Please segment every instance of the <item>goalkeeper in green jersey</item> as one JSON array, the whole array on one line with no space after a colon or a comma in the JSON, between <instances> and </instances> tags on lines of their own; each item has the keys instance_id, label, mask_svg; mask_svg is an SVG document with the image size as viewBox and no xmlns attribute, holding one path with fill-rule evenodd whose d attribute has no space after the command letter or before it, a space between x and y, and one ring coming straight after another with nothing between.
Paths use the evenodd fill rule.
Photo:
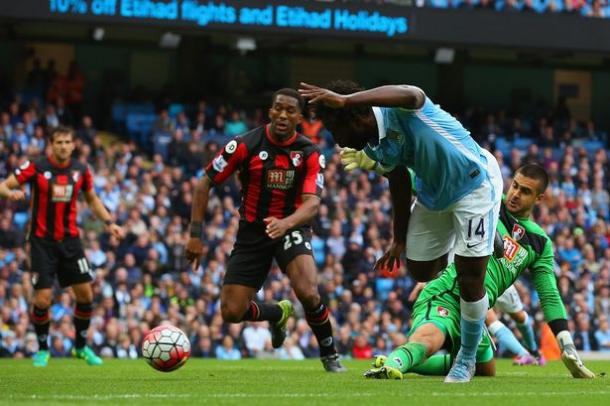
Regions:
<instances>
[{"instance_id":1,"label":"goalkeeper in green jersey","mask_svg":"<svg viewBox=\"0 0 610 406\"><path fill-rule=\"evenodd\" d=\"M493 307L498 297L528 268L531 272L535 287L538 292L545 318L557 338L561 351L561 359L574 378L595 378L594 374L584 366L577 353L569 331L566 312L557 288L554 267L552 242L540 226L530 219L533 206L541 200L548 183L548 175L541 166L529 164L518 169L501 208L498 229L504 240L504 256L499 259L492 257L488 264L484 284L489 300L489 308ZM375 359L374 367L364 373L366 378L401 379L405 373L412 372L427 375L446 375L460 346L460 295L457 272L453 263L443 271L440 276L427 284L415 302L412 314L412 324L407 343L397 348L386 357L380 356ZM486 333L481 341L476 354L476 375L495 376L495 365L491 340ZM371 170L379 168L374 163L362 160L353 160L343 155L342 163L349 169L361 168ZM447 350L448 355L433 355L443 349ZM394 210L409 209L395 207Z\"/></svg>"}]
</instances>

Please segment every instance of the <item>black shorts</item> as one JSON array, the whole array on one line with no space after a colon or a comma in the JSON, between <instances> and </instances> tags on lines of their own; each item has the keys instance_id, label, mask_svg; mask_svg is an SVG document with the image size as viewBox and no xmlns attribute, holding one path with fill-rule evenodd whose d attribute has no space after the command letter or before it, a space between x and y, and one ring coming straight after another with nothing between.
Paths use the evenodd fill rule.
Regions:
<instances>
[{"instance_id":1,"label":"black shorts","mask_svg":"<svg viewBox=\"0 0 610 406\"><path fill-rule=\"evenodd\" d=\"M276 240L270 239L265 232L265 226L241 221L237 235L235 245L229 258L223 284L235 284L249 286L258 290L263 286L274 258L281 269L285 273L289 263L299 255L308 255L313 256L311 245L311 229L307 227L300 227L289 230L284 237Z\"/></svg>"},{"instance_id":2,"label":"black shorts","mask_svg":"<svg viewBox=\"0 0 610 406\"><path fill-rule=\"evenodd\" d=\"M52 241L31 236L30 242L31 270L33 274L33 285L35 289L41 289L53 287L55 275L56 276L62 288L73 285L93 281L93 276L92 269L87 260L80 239L76 238L68 239L61 241Z\"/></svg>"}]
</instances>

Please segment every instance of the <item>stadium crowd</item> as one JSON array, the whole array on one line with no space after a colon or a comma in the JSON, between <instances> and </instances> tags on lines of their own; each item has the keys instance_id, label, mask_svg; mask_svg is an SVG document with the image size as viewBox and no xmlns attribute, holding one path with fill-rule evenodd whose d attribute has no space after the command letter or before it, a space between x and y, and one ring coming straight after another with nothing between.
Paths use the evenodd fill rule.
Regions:
<instances>
[{"instance_id":1,"label":"stadium crowd","mask_svg":"<svg viewBox=\"0 0 610 406\"><path fill-rule=\"evenodd\" d=\"M201 267L193 270L183 256L195 180L220 147L232 137L265 122L263 110L249 112L201 101L190 111L170 115L167 109L160 109L152 137L170 134L172 140L148 154L134 141L109 143L97 132L91 118L64 106L61 99L43 106L35 102L26 104L16 97L0 111L0 179L45 150L45 135L50 125L68 124L78 128L76 158L93 167L95 188L103 202L129 234L122 242L107 235L101 222L95 220L83 202L79 211L86 253L95 271L95 308L88 337L93 348L105 357L138 358L141 338L151 328L166 320L184 330L192 341L193 356L238 359L245 357L305 358L318 356L317 344L299 308L288 326L289 335L283 348L273 351L266 323L224 324L219 311L219 289L237 229L236 211L239 186L235 178L213 191L205 224L205 253ZM459 115L481 144L495 152L507 185L514 169L526 162L540 162L549 171L552 181L544 201L535 212L535 218L555 241L558 285L570 317L570 326L579 350L610 350L610 223L609 166L606 134L596 129L594 123L580 123L570 117L569 110L560 103L556 109L533 116L468 110ZM323 201L313 226L315 234L312 243L318 267L321 293L336 322L336 342L341 355L364 359L403 343L408 329L414 283L404 268L394 274L375 275L372 264L382 255L390 239L391 202L385 179L373 173L345 173L331 138L311 111L302 125L302 132L317 142L327 159ZM29 316L29 299L32 289L25 245L29 205L0 201L0 357L29 357L38 349ZM60 357L69 355L74 334L71 320L75 301L70 291L58 291L51 312L51 356ZM287 280L275 265L258 297L265 302L289 298L298 306ZM541 320L538 298L526 277L517 284L527 310Z\"/></svg>"}]
</instances>

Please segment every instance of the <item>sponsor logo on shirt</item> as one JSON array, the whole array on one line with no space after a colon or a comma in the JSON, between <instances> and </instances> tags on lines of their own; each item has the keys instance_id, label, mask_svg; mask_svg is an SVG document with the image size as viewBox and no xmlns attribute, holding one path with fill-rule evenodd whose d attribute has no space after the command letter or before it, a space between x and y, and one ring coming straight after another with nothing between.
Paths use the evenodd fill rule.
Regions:
<instances>
[{"instance_id":1,"label":"sponsor logo on shirt","mask_svg":"<svg viewBox=\"0 0 610 406\"><path fill-rule=\"evenodd\" d=\"M295 170L273 169L267 171L266 178L266 182L267 188L272 189L288 190L293 186L294 180Z\"/></svg>"},{"instance_id":2,"label":"sponsor logo on shirt","mask_svg":"<svg viewBox=\"0 0 610 406\"><path fill-rule=\"evenodd\" d=\"M522 247L522 246L509 236L505 234L504 239L504 256L501 260L510 272L514 274L514 275L518 275L522 267L528 258L528 251Z\"/></svg>"},{"instance_id":3,"label":"sponsor logo on shirt","mask_svg":"<svg viewBox=\"0 0 610 406\"><path fill-rule=\"evenodd\" d=\"M73 185L61 185L53 183L52 186L52 202L68 202L71 200L73 192Z\"/></svg>"}]
</instances>

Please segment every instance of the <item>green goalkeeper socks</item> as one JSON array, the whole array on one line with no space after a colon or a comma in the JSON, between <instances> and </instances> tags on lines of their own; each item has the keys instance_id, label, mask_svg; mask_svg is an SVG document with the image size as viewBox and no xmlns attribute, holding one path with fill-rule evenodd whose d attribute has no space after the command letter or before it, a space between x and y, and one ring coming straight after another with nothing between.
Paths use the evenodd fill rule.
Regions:
<instances>
[{"instance_id":1,"label":"green goalkeeper socks","mask_svg":"<svg viewBox=\"0 0 610 406\"><path fill-rule=\"evenodd\" d=\"M418 366L412 368L409 372L418 373L416 374L424 375L445 376L449 371L452 365L452 359L450 354L440 354L438 355L434 355L429 358L422 364Z\"/></svg>"},{"instance_id":2,"label":"green goalkeeper socks","mask_svg":"<svg viewBox=\"0 0 610 406\"><path fill-rule=\"evenodd\" d=\"M384 365L400 370L403 374L409 371L413 368L422 364L426 359L426 346L420 343L410 342L397 348L388 355Z\"/></svg>"}]
</instances>

